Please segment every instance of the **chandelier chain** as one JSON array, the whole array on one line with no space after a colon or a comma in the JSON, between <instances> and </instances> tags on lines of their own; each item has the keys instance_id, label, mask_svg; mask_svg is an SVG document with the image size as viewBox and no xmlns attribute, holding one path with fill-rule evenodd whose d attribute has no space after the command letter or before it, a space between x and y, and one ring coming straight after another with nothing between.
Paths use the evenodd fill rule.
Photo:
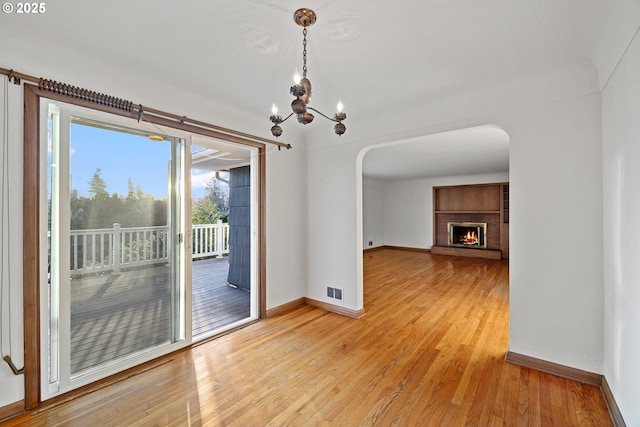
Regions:
<instances>
[{"instance_id":1,"label":"chandelier chain","mask_svg":"<svg viewBox=\"0 0 640 427\"><path fill-rule=\"evenodd\" d=\"M303 29L303 78L307 78L307 29L305 26Z\"/></svg>"}]
</instances>

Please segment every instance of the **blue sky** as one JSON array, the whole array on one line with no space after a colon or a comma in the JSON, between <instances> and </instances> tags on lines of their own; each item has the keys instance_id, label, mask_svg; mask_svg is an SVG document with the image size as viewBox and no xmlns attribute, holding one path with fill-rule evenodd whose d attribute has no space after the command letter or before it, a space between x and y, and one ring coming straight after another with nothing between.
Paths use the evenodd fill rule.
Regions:
<instances>
[{"instance_id":1,"label":"blue sky","mask_svg":"<svg viewBox=\"0 0 640 427\"><path fill-rule=\"evenodd\" d=\"M71 167L72 189L77 190L79 196L89 197L89 183L97 167L101 169L101 176L106 183L108 194L117 193L122 196L126 196L128 192L128 181L130 177L136 189L140 185L142 191L160 199L166 198L168 184L167 180L168 164L170 157L170 141L153 141L145 137L73 123L71 123ZM213 174L207 171L193 170L192 177L194 192L194 197L201 197L204 193L204 186Z\"/></svg>"}]
</instances>

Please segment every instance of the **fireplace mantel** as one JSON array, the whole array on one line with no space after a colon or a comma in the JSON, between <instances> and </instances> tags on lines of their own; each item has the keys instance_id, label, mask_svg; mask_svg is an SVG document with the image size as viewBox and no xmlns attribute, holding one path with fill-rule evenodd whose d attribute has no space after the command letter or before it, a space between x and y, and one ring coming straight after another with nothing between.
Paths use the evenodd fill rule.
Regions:
<instances>
[{"instance_id":1,"label":"fireplace mantel","mask_svg":"<svg viewBox=\"0 0 640 427\"><path fill-rule=\"evenodd\" d=\"M434 187L433 192L434 220L433 231L434 240L431 253L440 254L499 259L508 257L508 234L509 208L508 201L509 187L508 183L497 183L493 184L484 184ZM450 242L449 223L475 223L486 224L484 231L484 247L461 247L461 245Z\"/></svg>"}]
</instances>

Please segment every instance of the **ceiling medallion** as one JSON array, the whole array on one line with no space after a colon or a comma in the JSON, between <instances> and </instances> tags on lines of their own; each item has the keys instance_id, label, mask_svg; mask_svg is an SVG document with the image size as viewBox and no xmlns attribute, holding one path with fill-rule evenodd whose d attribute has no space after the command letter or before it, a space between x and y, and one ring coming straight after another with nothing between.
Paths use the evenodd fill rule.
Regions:
<instances>
[{"instance_id":1,"label":"ceiling medallion","mask_svg":"<svg viewBox=\"0 0 640 427\"><path fill-rule=\"evenodd\" d=\"M332 118L309 106L312 90L311 84L307 76L307 28L311 26L316 22L317 16L313 10L305 8L300 8L294 14L294 22L298 25L303 27L303 72L302 79L297 72L294 76L294 84L290 89L290 94L295 97L291 104L292 111L287 117L283 118L277 114L277 107L273 103L270 119L274 125L271 129L271 132L274 137L279 137L282 133L281 124L295 114L299 123L305 125L313 121L314 115L308 111L314 111L329 120L335 122L334 131L338 136L342 135L346 130L346 126L342 123L346 118L346 114L342 110L342 103L338 101L337 111Z\"/></svg>"}]
</instances>

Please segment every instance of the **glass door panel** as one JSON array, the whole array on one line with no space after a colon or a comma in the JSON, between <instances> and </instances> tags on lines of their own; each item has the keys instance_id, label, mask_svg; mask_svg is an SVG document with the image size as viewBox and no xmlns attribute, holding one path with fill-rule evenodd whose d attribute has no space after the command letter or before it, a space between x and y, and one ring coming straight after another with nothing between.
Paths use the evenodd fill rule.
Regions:
<instances>
[{"instance_id":1,"label":"glass door panel","mask_svg":"<svg viewBox=\"0 0 640 427\"><path fill-rule=\"evenodd\" d=\"M195 340L203 339L255 317L252 311L252 302L255 298L255 292L251 285L251 252L252 244L250 228L251 190L249 183L251 152L233 152L238 149L216 141L209 141L199 138L200 145L191 146L192 218L192 263L191 267L192 299L192 333ZM244 187L234 191L233 182L241 169ZM249 267L239 275L238 267L241 261ZM236 250L242 246L243 252ZM239 203L243 208L237 209ZM237 280L241 275L243 280Z\"/></svg>"},{"instance_id":2,"label":"glass door panel","mask_svg":"<svg viewBox=\"0 0 640 427\"><path fill-rule=\"evenodd\" d=\"M150 348L177 340L174 324L175 273L176 239L177 234L171 216L175 203L171 182L175 174L172 168L172 146L176 141L156 140L121 129L105 129L74 117L71 122L70 201L70 281L71 375Z\"/></svg>"},{"instance_id":3,"label":"glass door panel","mask_svg":"<svg viewBox=\"0 0 640 427\"><path fill-rule=\"evenodd\" d=\"M51 106L49 110L49 146L47 160L47 185L49 274L48 303L48 393L67 390L73 379L154 349L184 339L184 289L180 272L182 243L181 222L181 143L179 139L112 125L71 115L62 108Z\"/></svg>"}]
</instances>

